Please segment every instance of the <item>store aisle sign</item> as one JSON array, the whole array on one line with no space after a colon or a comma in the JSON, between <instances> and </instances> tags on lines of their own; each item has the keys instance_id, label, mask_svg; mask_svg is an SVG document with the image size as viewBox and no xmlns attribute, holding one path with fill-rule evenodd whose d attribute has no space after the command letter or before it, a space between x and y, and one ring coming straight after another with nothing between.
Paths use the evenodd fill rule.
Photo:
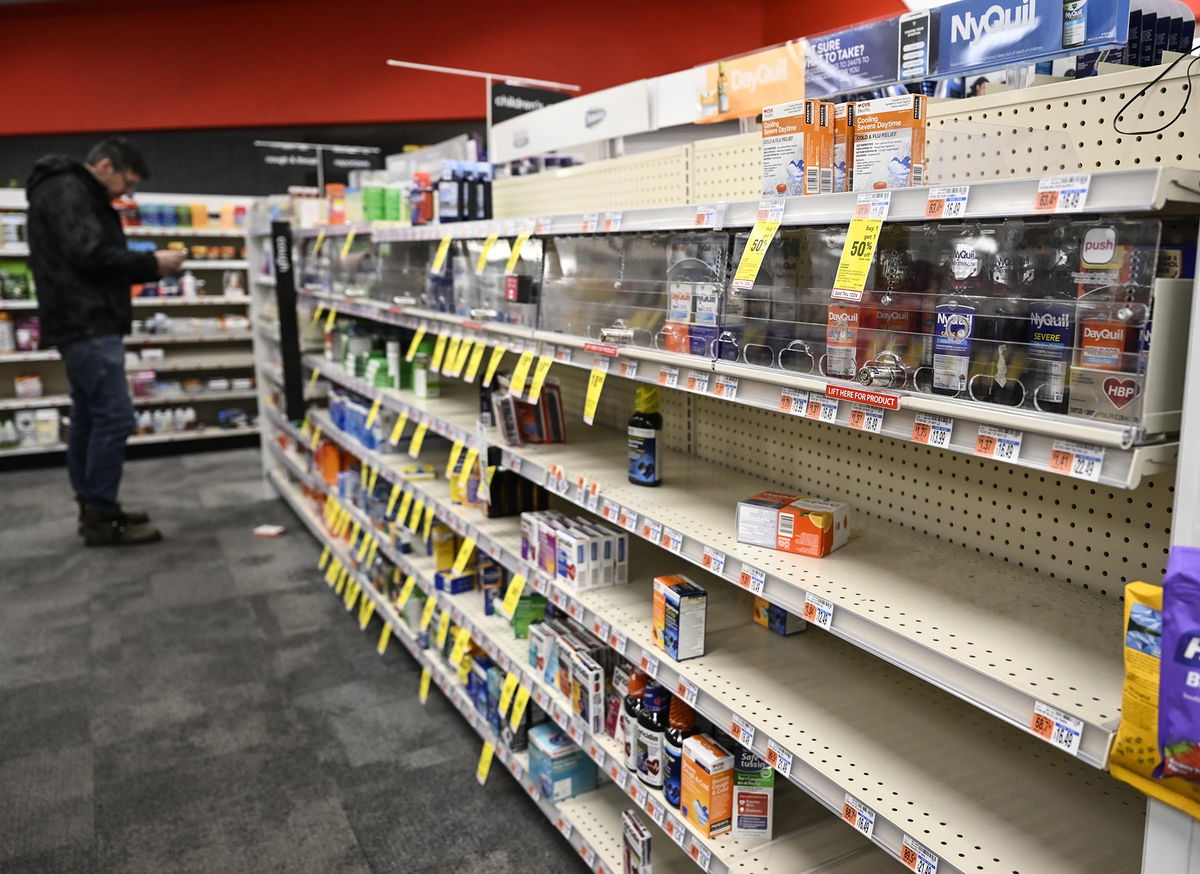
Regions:
<instances>
[{"instance_id":1,"label":"store aisle sign","mask_svg":"<svg viewBox=\"0 0 1200 874\"><path fill-rule=\"evenodd\" d=\"M854 91L859 91L894 82L900 78L898 70L899 36L899 18L893 18L807 39L804 54L804 94L810 97L827 96Z\"/></svg>"}]
</instances>

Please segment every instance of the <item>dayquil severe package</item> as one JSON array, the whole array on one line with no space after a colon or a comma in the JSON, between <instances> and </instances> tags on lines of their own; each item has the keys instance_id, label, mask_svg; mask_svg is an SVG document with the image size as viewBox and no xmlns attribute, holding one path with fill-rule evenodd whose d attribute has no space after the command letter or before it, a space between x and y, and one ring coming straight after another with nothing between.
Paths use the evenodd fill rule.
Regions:
<instances>
[{"instance_id":1,"label":"dayquil severe package","mask_svg":"<svg viewBox=\"0 0 1200 874\"><path fill-rule=\"evenodd\" d=\"M775 197L833 192L834 104L812 100L802 100L765 107L763 111L762 146L763 197Z\"/></svg>"},{"instance_id":2,"label":"dayquil severe package","mask_svg":"<svg viewBox=\"0 0 1200 874\"><path fill-rule=\"evenodd\" d=\"M925 133L927 98L923 95L907 95L859 102L855 106L855 122L853 132L853 191L859 191L925 185Z\"/></svg>"}]
</instances>

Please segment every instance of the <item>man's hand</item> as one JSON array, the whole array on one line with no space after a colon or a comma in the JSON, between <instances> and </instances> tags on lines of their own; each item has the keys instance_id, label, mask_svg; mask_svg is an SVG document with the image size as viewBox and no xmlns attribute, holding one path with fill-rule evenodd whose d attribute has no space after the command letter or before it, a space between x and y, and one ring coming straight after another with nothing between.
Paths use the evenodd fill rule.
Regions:
<instances>
[{"instance_id":1,"label":"man's hand","mask_svg":"<svg viewBox=\"0 0 1200 874\"><path fill-rule=\"evenodd\" d=\"M181 272L183 263L187 255L187 250L177 249L175 250L158 250L154 252L158 267L159 277L165 277L177 275Z\"/></svg>"}]
</instances>

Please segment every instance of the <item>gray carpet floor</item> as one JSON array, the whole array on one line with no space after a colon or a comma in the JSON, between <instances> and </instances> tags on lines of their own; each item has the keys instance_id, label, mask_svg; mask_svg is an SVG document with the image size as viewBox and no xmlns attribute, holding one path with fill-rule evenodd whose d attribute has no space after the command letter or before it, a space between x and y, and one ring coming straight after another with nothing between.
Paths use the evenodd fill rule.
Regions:
<instances>
[{"instance_id":1,"label":"gray carpet floor","mask_svg":"<svg viewBox=\"0 0 1200 874\"><path fill-rule=\"evenodd\" d=\"M256 450L237 450L129 462L122 497L126 506L149 510L167 537L161 544L129 549L85 549L74 531L75 513L63 468L0 473L0 872L455 872L585 872L580 860L501 766L481 788L474 778L480 739L435 689L423 709L416 700L419 672L409 654L394 643L382 659L375 651L377 625L364 634L319 579L315 541L281 501L266 498ZM255 538L250 529L261 523L284 524L288 534L275 540Z\"/></svg>"}]
</instances>

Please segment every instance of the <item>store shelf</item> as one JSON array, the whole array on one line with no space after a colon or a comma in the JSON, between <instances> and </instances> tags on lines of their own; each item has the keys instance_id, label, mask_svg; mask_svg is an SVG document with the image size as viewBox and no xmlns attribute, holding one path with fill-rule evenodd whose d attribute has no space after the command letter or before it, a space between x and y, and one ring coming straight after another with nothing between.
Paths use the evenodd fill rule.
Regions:
<instances>
[{"instance_id":1,"label":"store shelf","mask_svg":"<svg viewBox=\"0 0 1200 874\"><path fill-rule=\"evenodd\" d=\"M916 534L897 525L859 516L851 543L826 558L817 560L735 542L735 502L770 488L771 484L670 450L664 451L663 465L672 474L662 486L649 490L628 484L624 433L598 427L574 429L572 443L503 448L505 464L536 483L546 484L568 500L602 515L657 543L675 531L675 552L697 566L712 566L714 554L721 556L722 577L800 615L810 595L832 603L831 633L1028 732L1039 701L1084 721L1078 757L1103 768L1117 724L1123 672L1120 649L1112 645L1111 630L1119 624L1120 605L1098 593L1050 580L1037 573L965 553L961 547ZM472 389L455 390L447 380L444 398L420 401L409 393L371 387L313 354L303 361L333 382L366 397L379 397L384 407L430 423L430 429L451 439L475 442L478 402ZM502 445L494 429L487 434L492 445Z\"/></svg>"},{"instance_id":2,"label":"store shelf","mask_svg":"<svg viewBox=\"0 0 1200 874\"><path fill-rule=\"evenodd\" d=\"M139 226L128 226L123 229L126 237L180 237L203 238L245 238L245 228L203 228L181 227Z\"/></svg>"},{"instance_id":3,"label":"store shelf","mask_svg":"<svg viewBox=\"0 0 1200 874\"><path fill-rule=\"evenodd\" d=\"M127 363L126 370L130 372L143 371L154 371L158 373L197 371L241 370L254 368L255 364L253 353L222 353L216 356L194 353L177 352L162 361L139 361L133 364Z\"/></svg>"},{"instance_id":4,"label":"store shelf","mask_svg":"<svg viewBox=\"0 0 1200 874\"><path fill-rule=\"evenodd\" d=\"M248 268L248 261L243 259L226 260L212 259L199 259L197 260L185 260L182 265L182 269L187 270L244 270Z\"/></svg>"},{"instance_id":5,"label":"store shelf","mask_svg":"<svg viewBox=\"0 0 1200 874\"><path fill-rule=\"evenodd\" d=\"M151 346L177 344L210 343L223 343L242 342L253 339L253 332L248 331L221 331L204 334L185 334L181 333L163 334L141 334L124 337L124 345L129 346Z\"/></svg>"},{"instance_id":6,"label":"store shelf","mask_svg":"<svg viewBox=\"0 0 1200 874\"><path fill-rule=\"evenodd\" d=\"M213 427L189 431L154 434L134 434L127 439L127 445L142 445L183 442L252 436L259 433L258 426L249 426L244 428L233 429ZM66 443L55 443L41 446L0 449L0 458L15 456L46 454L65 451Z\"/></svg>"},{"instance_id":7,"label":"store shelf","mask_svg":"<svg viewBox=\"0 0 1200 874\"><path fill-rule=\"evenodd\" d=\"M37 303L36 299L11 300L0 299L0 310L37 310Z\"/></svg>"},{"instance_id":8,"label":"store shelf","mask_svg":"<svg viewBox=\"0 0 1200 874\"><path fill-rule=\"evenodd\" d=\"M0 258L23 257L28 257L29 253L29 249L27 245L17 244L18 245L0 246Z\"/></svg>"},{"instance_id":9,"label":"store shelf","mask_svg":"<svg viewBox=\"0 0 1200 874\"><path fill-rule=\"evenodd\" d=\"M281 367L265 363L262 367L262 373L269 381L280 388L284 388L284 379ZM306 400L311 400L327 396L327 390L325 386L319 383L315 385L305 385L304 390L304 396Z\"/></svg>"},{"instance_id":10,"label":"store shelf","mask_svg":"<svg viewBox=\"0 0 1200 874\"><path fill-rule=\"evenodd\" d=\"M7 411L69 406L71 401L69 395L51 395L34 398L6 398L0 399L0 411Z\"/></svg>"},{"instance_id":11,"label":"store shelf","mask_svg":"<svg viewBox=\"0 0 1200 874\"><path fill-rule=\"evenodd\" d=\"M142 297L134 298L132 304L136 307L212 306L248 305L249 301L249 296L200 295L186 297L180 296Z\"/></svg>"},{"instance_id":12,"label":"store shelf","mask_svg":"<svg viewBox=\"0 0 1200 874\"><path fill-rule=\"evenodd\" d=\"M277 345L281 343L281 335L277 327L271 325L261 324L256 327L257 335Z\"/></svg>"},{"instance_id":13,"label":"store shelf","mask_svg":"<svg viewBox=\"0 0 1200 874\"><path fill-rule=\"evenodd\" d=\"M257 390L222 390L186 392L158 395L150 397L133 397L134 406L153 406L169 404L184 404L218 402L253 399L257 397Z\"/></svg>"},{"instance_id":14,"label":"store shelf","mask_svg":"<svg viewBox=\"0 0 1200 874\"><path fill-rule=\"evenodd\" d=\"M653 659L652 672L672 689L695 688L698 709L717 724L733 727L734 715L753 730L752 748L763 757L772 749L788 757L790 779L831 810L839 813L848 793L875 810L874 841L897 858L905 835L916 838L943 857L939 871L1068 872L1136 870L1141 821L1139 797L1081 763L1070 761L1037 739L1005 727L974 708L841 642L813 632L783 640L748 622L729 627L716 620L707 638L707 656L677 665L649 643L649 573L637 573L638 584L578 594L566 592L521 563L515 534L489 533L489 526L507 524L511 533L513 520L488 520L449 503L445 482L405 482L399 474L400 458L367 451L318 412L312 416L321 433L424 500L459 533L476 538L478 547L511 569L529 574L530 581L584 624L608 632L609 642L632 660ZM700 572L693 572L715 597L738 594ZM660 566L660 559L640 559L630 567ZM1036 802L1022 788L1037 785ZM715 610L709 614L717 620L729 613Z\"/></svg>"},{"instance_id":15,"label":"store shelf","mask_svg":"<svg viewBox=\"0 0 1200 874\"><path fill-rule=\"evenodd\" d=\"M356 222L305 228L299 227L292 227L292 234L294 239L314 238L322 234L328 237L344 237L352 233L358 236L371 236L373 223L367 222Z\"/></svg>"},{"instance_id":16,"label":"store shelf","mask_svg":"<svg viewBox=\"0 0 1200 874\"><path fill-rule=\"evenodd\" d=\"M261 275L256 275L252 277L252 283L265 287L274 287L278 284L275 276Z\"/></svg>"},{"instance_id":17,"label":"store shelf","mask_svg":"<svg viewBox=\"0 0 1200 874\"><path fill-rule=\"evenodd\" d=\"M21 363L59 360L60 357L58 352L54 350L39 350L35 351L21 351L0 353L0 364L11 363Z\"/></svg>"}]
</instances>

